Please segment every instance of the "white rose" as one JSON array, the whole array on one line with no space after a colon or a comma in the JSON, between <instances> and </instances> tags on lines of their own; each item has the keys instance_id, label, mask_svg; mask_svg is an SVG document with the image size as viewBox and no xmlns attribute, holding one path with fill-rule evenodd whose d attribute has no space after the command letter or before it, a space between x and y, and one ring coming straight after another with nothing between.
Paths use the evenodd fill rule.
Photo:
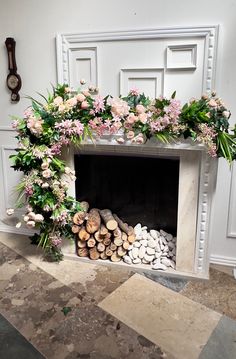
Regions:
<instances>
[{"instance_id":1,"label":"white rose","mask_svg":"<svg viewBox=\"0 0 236 359\"><path fill-rule=\"evenodd\" d=\"M6 210L7 215L9 215L9 216L13 214L14 214L14 209L10 208Z\"/></svg>"},{"instance_id":2,"label":"white rose","mask_svg":"<svg viewBox=\"0 0 236 359\"><path fill-rule=\"evenodd\" d=\"M41 187L44 188L48 188L49 186L50 185L46 182L44 182Z\"/></svg>"},{"instance_id":3,"label":"white rose","mask_svg":"<svg viewBox=\"0 0 236 359\"><path fill-rule=\"evenodd\" d=\"M36 214L35 217L35 222L43 222L44 218L43 215L39 214Z\"/></svg>"},{"instance_id":4,"label":"white rose","mask_svg":"<svg viewBox=\"0 0 236 359\"><path fill-rule=\"evenodd\" d=\"M34 212L30 212L29 211L28 216L30 220L34 220L35 218L35 213Z\"/></svg>"},{"instance_id":5,"label":"white rose","mask_svg":"<svg viewBox=\"0 0 236 359\"><path fill-rule=\"evenodd\" d=\"M225 118L229 118L230 114L230 112L228 111L223 111L223 113L222 113Z\"/></svg>"},{"instance_id":6,"label":"white rose","mask_svg":"<svg viewBox=\"0 0 236 359\"><path fill-rule=\"evenodd\" d=\"M35 226L35 221L31 221L33 220L27 222L27 227L30 228L34 228Z\"/></svg>"},{"instance_id":7,"label":"white rose","mask_svg":"<svg viewBox=\"0 0 236 359\"><path fill-rule=\"evenodd\" d=\"M29 217L28 215L25 215L23 218L25 222L28 222L30 218Z\"/></svg>"}]
</instances>

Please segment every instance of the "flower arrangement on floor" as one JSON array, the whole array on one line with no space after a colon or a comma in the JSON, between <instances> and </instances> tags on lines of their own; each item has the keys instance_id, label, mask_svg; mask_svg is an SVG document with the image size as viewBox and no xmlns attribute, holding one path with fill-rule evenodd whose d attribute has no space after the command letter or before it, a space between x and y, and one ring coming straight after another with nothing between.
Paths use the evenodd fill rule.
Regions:
<instances>
[{"instance_id":1,"label":"flower arrangement on floor","mask_svg":"<svg viewBox=\"0 0 236 359\"><path fill-rule=\"evenodd\" d=\"M33 236L33 241L43 247L47 254L59 261L62 256L60 247L63 237L74 238L71 231L73 215L80 210L80 204L73 198L67 195L68 184L70 180L75 180L75 174L60 157L62 148L71 144L78 146L85 137L101 136L106 133L116 134L120 129L124 129L124 137L118 137L117 142L122 143L126 140L136 144L143 144L147 139L154 137L158 140L164 142L176 141L179 137L189 138L205 145L210 157L224 157L230 164L236 157L236 130L229 132L229 121L230 113L224 105L221 99L216 97L215 92L210 96L204 95L199 100L193 99L181 109L180 101L175 99L175 92L170 99L162 97L152 100L134 89L130 91L127 97L114 98L110 96L103 98L91 87L87 90L81 90L76 93L70 90L67 85L58 85L47 98L43 96L45 103L32 99L32 106L26 110L22 119L16 118L13 122L13 128L17 131L18 147L15 154L10 157L13 162L13 169L24 172L24 177L17 187L19 194L17 206L26 206L26 211L23 220L28 228L36 228L40 231ZM12 214L13 210L8 209L8 215ZM21 223L16 226L20 227Z\"/></svg>"}]
</instances>

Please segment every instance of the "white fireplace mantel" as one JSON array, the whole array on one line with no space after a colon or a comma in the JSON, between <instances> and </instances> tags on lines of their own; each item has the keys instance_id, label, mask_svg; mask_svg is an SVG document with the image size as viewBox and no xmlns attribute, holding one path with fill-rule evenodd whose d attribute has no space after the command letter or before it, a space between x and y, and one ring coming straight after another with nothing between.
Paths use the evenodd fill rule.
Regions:
<instances>
[{"instance_id":1,"label":"white fireplace mantel","mask_svg":"<svg viewBox=\"0 0 236 359\"><path fill-rule=\"evenodd\" d=\"M182 141L170 144L160 144L154 139L148 141L142 145L131 144L129 141L121 145L116 142L117 136L105 136L93 142L90 140L84 141L80 148L76 150L71 147L64 154L67 164L74 169L74 154L100 154L126 156L138 156L167 158L175 158L179 159L179 178L178 201L177 236L176 270L171 270L171 274L207 278L209 267L209 253L208 251L211 234L211 210L215 189L217 170L217 159L210 158L203 146L190 141ZM66 257L80 259L75 253L75 249L74 244L65 246L63 250ZM69 190L70 195L75 196L75 187L73 183ZM138 265L135 269L142 270L148 269L147 265Z\"/></svg>"}]
</instances>

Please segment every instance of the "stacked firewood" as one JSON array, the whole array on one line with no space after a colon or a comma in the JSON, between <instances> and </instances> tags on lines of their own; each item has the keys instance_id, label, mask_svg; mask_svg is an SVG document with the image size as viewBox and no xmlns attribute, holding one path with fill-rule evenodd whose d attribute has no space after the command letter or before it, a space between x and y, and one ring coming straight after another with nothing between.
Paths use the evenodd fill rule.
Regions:
<instances>
[{"instance_id":1,"label":"stacked firewood","mask_svg":"<svg viewBox=\"0 0 236 359\"><path fill-rule=\"evenodd\" d=\"M129 247L136 239L133 227L130 226L122 221L117 215L112 213L111 210L107 209L100 210L95 208L89 209L89 204L86 202L81 202L81 206L82 210L74 215L73 220L72 232L76 234L77 250L78 257L88 257L93 260L102 259L109 259L113 262L117 262L121 260L123 256L127 253Z\"/></svg>"}]
</instances>

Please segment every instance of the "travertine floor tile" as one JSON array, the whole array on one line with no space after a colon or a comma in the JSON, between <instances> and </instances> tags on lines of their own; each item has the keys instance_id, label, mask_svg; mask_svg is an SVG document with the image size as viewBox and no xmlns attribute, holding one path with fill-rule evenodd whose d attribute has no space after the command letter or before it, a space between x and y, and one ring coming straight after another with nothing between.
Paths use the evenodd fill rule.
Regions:
<instances>
[{"instance_id":1,"label":"travertine floor tile","mask_svg":"<svg viewBox=\"0 0 236 359\"><path fill-rule=\"evenodd\" d=\"M188 299L181 295L140 275L136 274L128 280L100 303L99 306L153 342L169 352L177 359L197 359L202 349L221 318L221 315L203 306Z\"/></svg>"}]
</instances>

